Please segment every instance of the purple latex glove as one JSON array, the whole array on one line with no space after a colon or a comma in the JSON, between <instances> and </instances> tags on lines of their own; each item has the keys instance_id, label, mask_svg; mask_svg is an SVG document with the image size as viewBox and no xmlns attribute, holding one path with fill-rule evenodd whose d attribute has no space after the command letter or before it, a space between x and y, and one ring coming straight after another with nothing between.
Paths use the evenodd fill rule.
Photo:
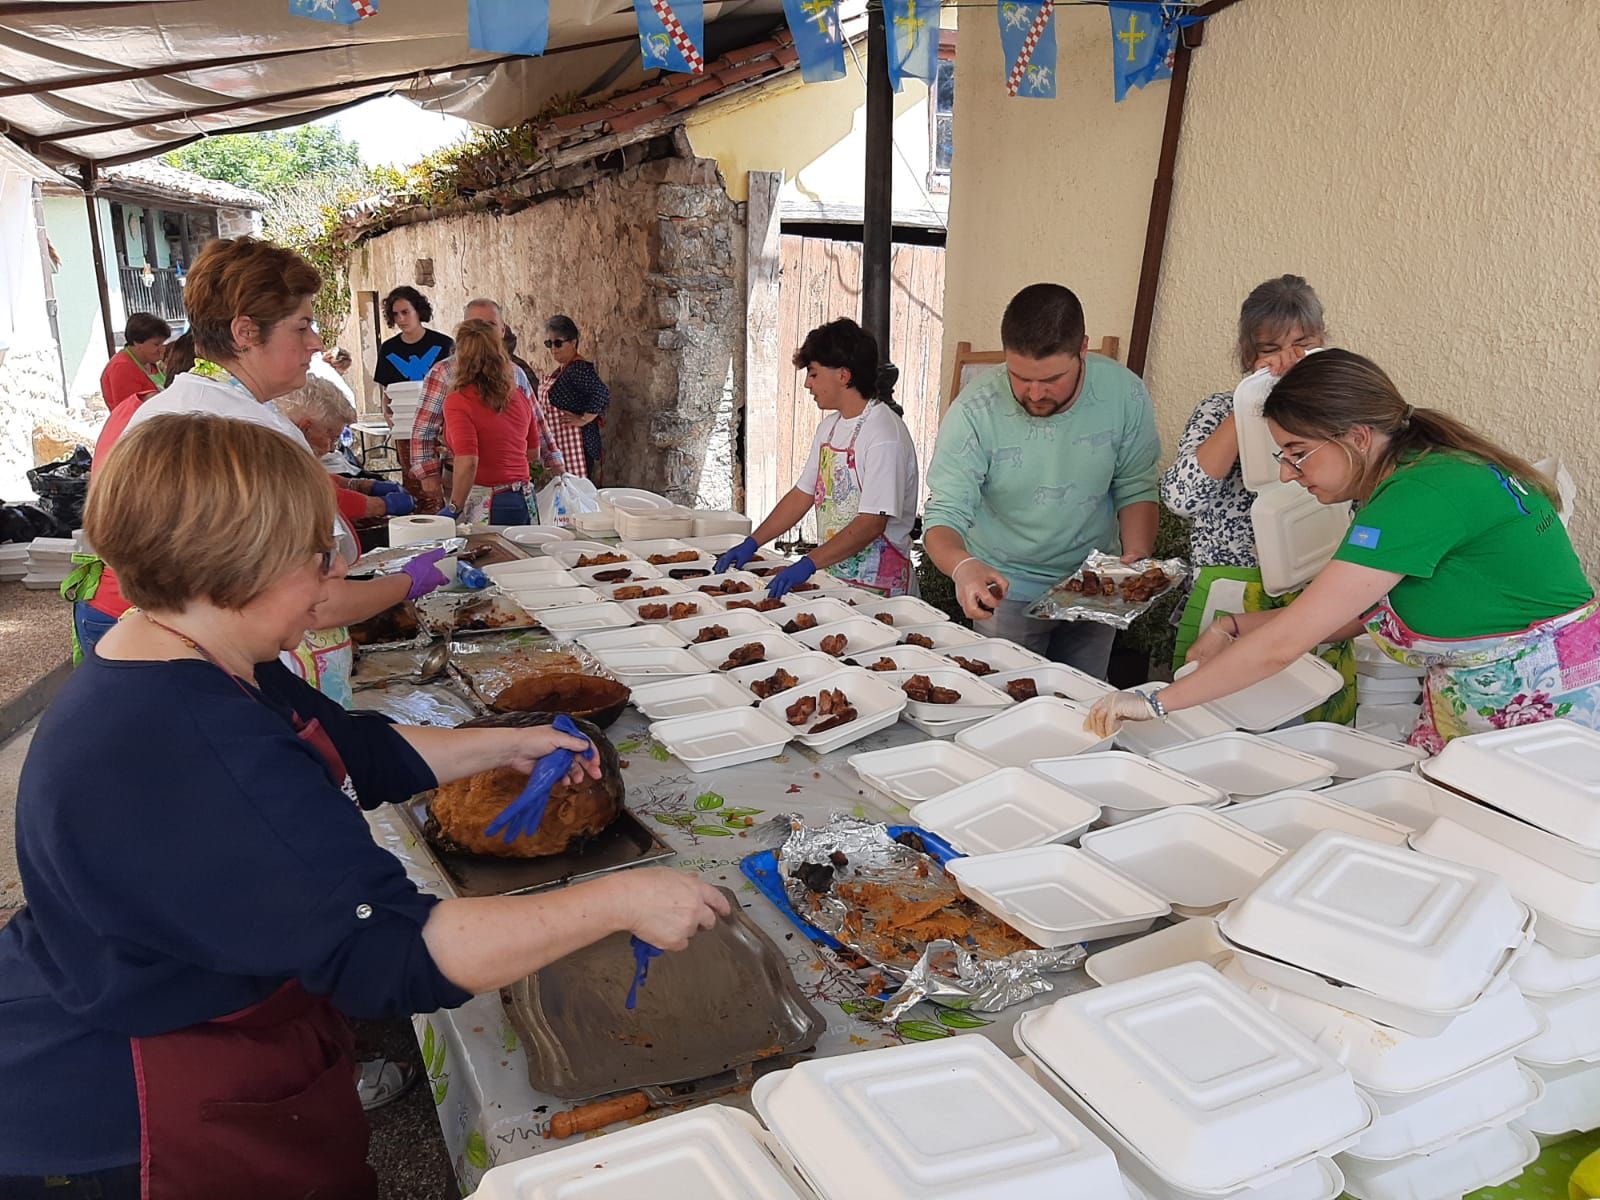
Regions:
<instances>
[{"instance_id":1,"label":"purple latex glove","mask_svg":"<svg viewBox=\"0 0 1600 1200\"><path fill-rule=\"evenodd\" d=\"M818 568L808 555L803 557L770 578L767 585L767 593L769 597L780 598L794 588L808 581Z\"/></svg>"},{"instance_id":2,"label":"purple latex glove","mask_svg":"<svg viewBox=\"0 0 1600 1200\"><path fill-rule=\"evenodd\" d=\"M446 550L441 546L413 558L402 567L402 572L412 581L405 600L415 600L447 584L449 580L436 564L446 556Z\"/></svg>"},{"instance_id":3,"label":"purple latex glove","mask_svg":"<svg viewBox=\"0 0 1600 1200\"><path fill-rule=\"evenodd\" d=\"M372 495L381 497L405 491L401 485L394 482L380 480L373 483L371 491Z\"/></svg>"},{"instance_id":4,"label":"purple latex glove","mask_svg":"<svg viewBox=\"0 0 1600 1200\"><path fill-rule=\"evenodd\" d=\"M375 496L383 500L387 513L390 517L411 515L415 510L415 500L401 489L392 492L381 494L374 492Z\"/></svg>"}]
</instances>

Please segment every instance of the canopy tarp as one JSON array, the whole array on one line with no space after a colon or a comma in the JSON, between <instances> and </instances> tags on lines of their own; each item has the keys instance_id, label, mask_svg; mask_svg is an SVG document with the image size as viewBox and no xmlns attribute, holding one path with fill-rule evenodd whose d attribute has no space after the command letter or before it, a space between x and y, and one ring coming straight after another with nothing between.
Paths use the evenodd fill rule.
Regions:
<instances>
[{"instance_id":1,"label":"canopy tarp","mask_svg":"<svg viewBox=\"0 0 1600 1200\"><path fill-rule=\"evenodd\" d=\"M467 43L467 0L380 0L378 15L346 27L289 15L288 0L26 0L0 4L0 130L47 162L113 164L148 157L208 135L297 125L375 96L396 92L432 109L488 126L508 127L536 114L554 97L642 81L636 19L628 0L553 0L547 54L537 59L474 52ZM781 22L781 0L705 0L707 59Z\"/></svg>"}]
</instances>

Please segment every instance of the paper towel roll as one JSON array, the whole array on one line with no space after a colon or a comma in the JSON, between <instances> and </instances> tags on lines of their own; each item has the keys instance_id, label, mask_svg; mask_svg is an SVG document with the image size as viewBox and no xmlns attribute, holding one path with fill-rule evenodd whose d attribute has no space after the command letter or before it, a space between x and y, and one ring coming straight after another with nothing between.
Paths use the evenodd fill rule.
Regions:
<instances>
[{"instance_id":1,"label":"paper towel roll","mask_svg":"<svg viewBox=\"0 0 1600 1200\"><path fill-rule=\"evenodd\" d=\"M456 536L456 522L452 517L439 515L412 515L391 518L388 523L389 545L393 547L428 541L446 539Z\"/></svg>"}]
</instances>

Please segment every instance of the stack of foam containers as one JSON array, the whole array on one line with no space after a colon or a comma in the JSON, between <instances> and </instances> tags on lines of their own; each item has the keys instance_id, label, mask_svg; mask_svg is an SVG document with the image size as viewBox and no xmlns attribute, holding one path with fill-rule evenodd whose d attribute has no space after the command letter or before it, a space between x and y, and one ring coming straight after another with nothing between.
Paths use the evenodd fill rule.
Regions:
<instances>
[{"instance_id":1,"label":"stack of foam containers","mask_svg":"<svg viewBox=\"0 0 1600 1200\"><path fill-rule=\"evenodd\" d=\"M1537 914L1536 945L1514 965L1513 978L1547 1020L1547 1031L1519 1051L1520 1060L1542 1078L1546 1095L1526 1119L1530 1130L1546 1138L1600 1127L1600 733L1567 721L1550 721L1456 739L1421 769L1442 790L1439 819L1411 839L1418 850L1496 873Z\"/></svg>"},{"instance_id":2,"label":"stack of foam containers","mask_svg":"<svg viewBox=\"0 0 1600 1200\"><path fill-rule=\"evenodd\" d=\"M50 590L58 588L72 569L72 556L78 548L75 538L37 538L28 544L27 570L22 579L24 587L36 590Z\"/></svg>"},{"instance_id":3,"label":"stack of foam containers","mask_svg":"<svg viewBox=\"0 0 1600 1200\"><path fill-rule=\"evenodd\" d=\"M1414 725L1420 712L1420 697L1424 672L1389 658L1370 637L1364 635L1355 641L1358 702L1355 723L1357 729L1401 741Z\"/></svg>"},{"instance_id":4,"label":"stack of foam containers","mask_svg":"<svg viewBox=\"0 0 1600 1200\"><path fill-rule=\"evenodd\" d=\"M21 581L28 573L29 543L11 543L0 546L0 581Z\"/></svg>"},{"instance_id":5,"label":"stack of foam containers","mask_svg":"<svg viewBox=\"0 0 1600 1200\"><path fill-rule=\"evenodd\" d=\"M1551 1035L1549 1010L1522 995L1511 974L1530 947L1534 915L1503 881L1485 870L1338 833L1324 832L1284 860L1218 921L1224 948L1234 955L1223 973L1258 1002L1344 1062L1377 1108L1375 1123L1338 1157L1347 1192L1361 1200L1411 1200L1458 1195L1503 1182L1520 1172L1539 1152L1533 1133L1519 1123L1545 1097L1546 1083L1522 1061Z\"/></svg>"}]
</instances>

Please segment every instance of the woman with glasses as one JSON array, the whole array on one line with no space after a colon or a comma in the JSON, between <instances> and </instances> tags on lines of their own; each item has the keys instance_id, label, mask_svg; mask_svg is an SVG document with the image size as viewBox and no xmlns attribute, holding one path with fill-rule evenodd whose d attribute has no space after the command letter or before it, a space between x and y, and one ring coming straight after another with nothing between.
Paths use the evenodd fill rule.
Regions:
<instances>
[{"instance_id":1,"label":"woman with glasses","mask_svg":"<svg viewBox=\"0 0 1600 1200\"><path fill-rule=\"evenodd\" d=\"M603 416L611 401L609 389L601 380L593 364L579 354L579 329L567 315L555 315L546 322L544 345L556 363L556 370L541 380L538 387L538 399L541 407L547 412L553 435L570 472L598 482L603 453L602 434Z\"/></svg>"},{"instance_id":2,"label":"woman with glasses","mask_svg":"<svg viewBox=\"0 0 1600 1200\"><path fill-rule=\"evenodd\" d=\"M1278 382L1264 405L1284 481L1297 481L1324 505L1352 501L1359 505L1348 534L1331 561L1293 605L1273 612L1240 613L1207 630L1190 653L1201 669L1150 696L1117 692L1096 703L1088 724L1103 735L1128 720L1153 719L1236 692L1275 673L1315 646L1367 632L1392 659L1426 670L1421 716L1409 742L1434 753L1456 736L1558 718L1600 728L1600 607L1559 517L1554 485L1527 462L1437 409L1413 408L1377 364L1347 351L1329 350L1300 361Z\"/></svg>"},{"instance_id":3,"label":"woman with glasses","mask_svg":"<svg viewBox=\"0 0 1600 1200\"><path fill-rule=\"evenodd\" d=\"M1243 484L1233 392L1220 392L1203 399L1186 425L1175 460L1160 480L1162 501L1171 512L1190 520L1191 561L1197 574L1178 628L1173 659L1174 670L1184 665L1195 642L1209 624L1227 623L1233 614L1274 609L1289 603L1297 593L1273 598L1263 589L1250 513L1256 495ZM1246 296L1238 320L1237 364L1246 376L1264 368L1279 377L1308 353L1323 346L1326 334L1323 306L1306 279L1297 275L1285 275L1261 283ZM1349 643L1343 642L1322 651L1323 657L1344 675L1346 684L1339 694L1305 715L1307 720L1353 721L1356 704L1354 651Z\"/></svg>"}]
</instances>

